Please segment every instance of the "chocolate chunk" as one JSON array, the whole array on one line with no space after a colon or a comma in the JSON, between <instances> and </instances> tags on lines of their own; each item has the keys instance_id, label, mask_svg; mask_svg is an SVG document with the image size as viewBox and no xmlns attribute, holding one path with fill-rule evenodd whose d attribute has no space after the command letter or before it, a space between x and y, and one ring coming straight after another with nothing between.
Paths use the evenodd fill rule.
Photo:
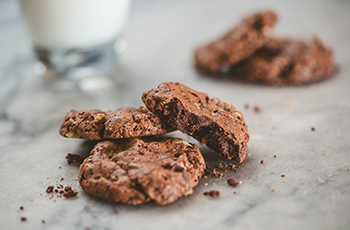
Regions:
<instances>
[{"instance_id":1,"label":"chocolate chunk","mask_svg":"<svg viewBox=\"0 0 350 230\"><path fill-rule=\"evenodd\" d=\"M158 88L143 93L142 99L148 109L174 128L191 136L203 143L213 150L229 159L233 159L239 162L243 161L248 150L247 143L249 139L247 128L242 115L235 107L228 103L223 103L219 98L210 98L207 94L198 92L190 88L179 83L166 82L159 85Z\"/></svg>"},{"instance_id":2,"label":"chocolate chunk","mask_svg":"<svg viewBox=\"0 0 350 230\"><path fill-rule=\"evenodd\" d=\"M149 139L145 140L137 139L106 141L101 142L96 145L92 151L90 157L86 158L80 168L79 177L79 181L82 188L85 192L109 201L118 202L135 205L152 201L158 204L165 204L173 202L197 185L205 169L205 162L197 146L180 139L168 138L161 140L153 140ZM128 154L124 154L127 150Z\"/></svg>"},{"instance_id":3,"label":"chocolate chunk","mask_svg":"<svg viewBox=\"0 0 350 230\"><path fill-rule=\"evenodd\" d=\"M277 21L277 16L275 12L271 11L267 11L258 13L243 19L238 25L231 29L221 37L211 42L196 49L194 56L195 64L198 69L202 71L214 72L222 70L245 59L269 41L271 33L271 29Z\"/></svg>"},{"instance_id":4,"label":"chocolate chunk","mask_svg":"<svg viewBox=\"0 0 350 230\"><path fill-rule=\"evenodd\" d=\"M208 192L204 192L203 195L208 196L215 197L219 197L220 196L220 192L216 190L211 190Z\"/></svg>"},{"instance_id":5,"label":"chocolate chunk","mask_svg":"<svg viewBox=\"0 0 350 230\"><path fill-rule=\"evenodd\" d=\"M100 110L96 110L79 111L73 110L67 113L61 126L60 130L60 134L65 137L72 138L79 138L91 140L112 139L116 139L136 137L155 135L162 134L173 131L169 126L161 122L161 120L155 116L144 107L139 107L138 109L132 108L119 109L112 112L104 112Z\"/></svg>"},{"instance_id":6,"label":"chocolate chunk","mask_svg":"<svg viewBox=\"0 0 350 230\"><path fill-rule=\"evenodd\" d=\"M76 154L72 154L68 153L66 157L67 161L68 164L72 164L75 163L80 165L83 162L84 158ZM65 178L61 178L62 181Z\"/></svg>"},{"instance_id":7,"label":"chocolate chunk","mask_svg":"<svg viewBox=\"0 0 350 230\"><path fill-rule=\"evenodd\" d=\"M270 41L263 47L245 60L236 65L232 66L230 75L234 78L243 81L253 83L269 85L300 85L322 80L332 77L335 70L335 66L333 56L331 49L325 47L319 38L315 38L310 42L286 39L274 39Z\"/></svg>"},{"instance_id":8,"label":"chocolate chunk","mask_svg":"<svg viewBox=\"0 0 350 230\"><path fill-rule=\"evenodd\" d=\"M53 192L54 186L48 186L46 190L47 193L49 193Z\"/></svg>"}]
</instances>

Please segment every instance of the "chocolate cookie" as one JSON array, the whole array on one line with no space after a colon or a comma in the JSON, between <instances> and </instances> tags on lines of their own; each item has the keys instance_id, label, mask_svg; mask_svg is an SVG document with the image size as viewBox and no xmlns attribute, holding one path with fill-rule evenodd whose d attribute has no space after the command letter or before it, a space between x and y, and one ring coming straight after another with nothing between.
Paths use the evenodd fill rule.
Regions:
<instances>
[{"instance_id":1,"label":"chocolate cookie","mask_svg":"<svg viewBox=\"0 0 350 230\"><path fill-rule=\"evenodd\" d=\"M80 184L83 190L92 195L110 201L134 205L153 201L158 204L165 204L173 202L183 195L190 194L193 187L197 185L205 169L205 162L197 146L188 143L181 139L169 138L157 141L136 139L123 140L105 141L98 143L91 152L90 156L84 160L83 164L80 166L79 179Z\"/></svg>"},{"instance_id":2,"label":"chocolate cookie","mask_svg":"<svg viewBox=\"0 0 350 230\"><path fill-rule=\"evenodd\" d=\"M244 119L241 113L237 111L231 104L222 102L217 98L210 98L207 94L198 92L188 87L178 83L167 82L161 84L155 89L143 93L142 99L148 109L174 128L192 136L199 141L205 144L211 149L215 151L229 159L233 159L239 162L243 161L248 150L247 144L249 137Z\"/></svg>"},{"instance_id":3,"label":"chocolate cookie","mask_svg":"<svg viewBox=\"0 0 350 230\"><path fill-rule=\"evenodd\" d=\"M137 137L155 135L161 134L173 131L173 129L151 113L148 109L142 107L138 108L129 108L121 109L111 112L104 112L100 110L96 110L79 111L73 110L67 113L65 117L60 129L60 134L65 137L72 138L79 138L91 140L110 139L115 139Z\"/></svg>"},{"instance_id":4,"label":"chocolate cookie","mask_svg":"<svg viewBox=\"0 0 350 230\"><path fill-rule=\"evenodd\" d=\"M332 51L323 45L319 38L315 38L310 42L305 42L296 40L282 39L274 39L269 42L262 48L242 62L232 67L230 75L240 80L248 82L269 85L299 85L311 83L332 77L335 70L335 66Z\"/></svg>"},{"instance_id":5,"label":"chocolate cookie","mask_svg":"<svg viewBox=\"0 0 350 230\"><path fill-rule=\"evenodd\" d=\"M202 71L215 72L223 70L236 63L246 58L269 41L272 27L273 27L277 20L277 16L275 12L271 11L267 11L258 13L244 19L235 27L231 29L221 37L209 43L199 47L195 50L194 57L195 64L198 69Z\"/></svg>"}]
</instances>

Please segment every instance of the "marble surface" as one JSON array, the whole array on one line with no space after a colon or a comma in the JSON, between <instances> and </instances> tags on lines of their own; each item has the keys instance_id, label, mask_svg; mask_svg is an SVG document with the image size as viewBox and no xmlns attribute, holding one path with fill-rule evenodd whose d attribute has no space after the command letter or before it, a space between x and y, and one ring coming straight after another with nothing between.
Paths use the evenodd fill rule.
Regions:
<instances>
[{"instance_id":1,"label":"marble surface","mask_svg":"<svg viewBox=\"0 0 350 230\"><path fill-rule=\"evenodd\" d=\"M298 1L219 1L187 0L175 1L134 1L127 33L128 49L120 59L114 80L107 87L90 90L78 90L61 91L52 89L35 76L31 69L34 60L31 53L30 45L15 0L0 0L0 150L2 161L0 168L0 229L113 229L350 229L350 106L350 1L332 1L326 0ZM204 91L236 106L243 113L251 135L249 155L238 172L227 173L224 179L203 178L192 195L182 198L170 205L158 206L152 204L133 206L107 203L89 196L80 189L77 182L78 167L66 163L65 157L68 152L87 156L93 144L79 140L69 140L59 136L58 129L66 112L72 109L112 109L124 106L138 106L142 104L140 97L143 91L157 86L160 82L169 80L182 82L200 91ZM226 80L218 80L200 76L192 67L191 52L196 45L211 38L233 24L243 15L252 11L266 8L278 9L281 19L276 29L276 35L309 38L316 34L334 47L338 69L336 77L328 81L301 87L274 88L242 84ZM45 192L47 186L57 184L70 185L80 192L76 199L50 198ZM217 165L222 159L201 144L204 156L211 166ZM201 193L213 189L220 190L220 198L205 197ZM235 188L227 186L226 178L233 176L242 183ZM252 106L260 106L261 112L257 113L253 111ZM20 217L27 217L27 222L21 222ZM243 108L246 103L250 104L250 109ZM21 212L19 206L25 206Z\"/></svg>"}]
</instances>

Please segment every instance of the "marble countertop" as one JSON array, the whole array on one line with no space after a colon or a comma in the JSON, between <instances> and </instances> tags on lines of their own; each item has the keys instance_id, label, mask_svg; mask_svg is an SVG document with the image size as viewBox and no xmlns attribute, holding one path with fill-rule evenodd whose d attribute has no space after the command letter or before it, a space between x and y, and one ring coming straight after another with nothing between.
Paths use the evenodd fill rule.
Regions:
<instances>
[{"instance_id":1,"label":"marble countertop","mask_svg":"<svg viewBox=\"0 0 350 230\"><path fill-rule=\"evenodd\" d=\"M260 1L206 1L200 0L134 1L127 31L128 49L120 58L114 81L103 89L61 91L50 88L30 70L34 61L29 42L15 0L0 0L0 151L3 162L0 167L0 229L95 229L319 229L350 229L350 25L350 2L345 0L280 1L276 0ZM156 86L162 81L177 81L233 104L243 113L251 135L249 156L238 171L227 173L226 178L233 176L242 183L234 188L227 185L226 179L212 178L202 179L192 195L182 198L170 205L158 206L151 204L132 206L108 203L89 196L80 189L77 182L78 166L67 165L65 157L68 152L87 156L93 144L79 140L69 140L59 136L58 129L66 112L72 109L112 109L125 106L140 106L142 92ZM265 8L278 9L281 19L276 29L276 35L309 38L316 34L334 48L338 70L336 77L327 81L307 86L277 88L251 85L201 76L193 69L191 55L194 47L228 28L246 13ZM70 185L80 193L75 199L51 198L45 193L46 187L57 184ZM206 160L213 166L224 160L200 144ZM203 197L202 192L213 189L219 190L222 195L218 198ZM260 106L260 113L253 112L253 106ZM26 217L28 221L22 222L20 217ZM251 109L244 109L247 102Z\"/></svg>"}]
</instances>

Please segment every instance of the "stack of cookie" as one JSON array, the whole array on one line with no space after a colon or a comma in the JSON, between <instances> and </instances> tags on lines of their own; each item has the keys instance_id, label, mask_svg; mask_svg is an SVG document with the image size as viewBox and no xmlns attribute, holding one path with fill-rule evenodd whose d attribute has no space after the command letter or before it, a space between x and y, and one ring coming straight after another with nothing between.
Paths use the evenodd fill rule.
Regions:
<instances>
[{"instance_id":1,"label":"stack of cookie","mask_svg":"<svg viewBox=\"0 0 350 230\"><path fill-rule=\"evenodd\" d=\"M167 138L160 135L176 130L186 133L228 159L232 159L240 163L244 160L248 150L247 143L249 139L247 128L242 115L231 104L222 102L217 98L210 98L208 94L198 92L188 87L178 83L167 82L161 84L156 88L143 93L142 99L147 108L125 108L110 112L104 112L99 110L79 111L73 110L67 113L60 130L62 136L70 138L80 138L90 140L102 140L95 147L80 166L79 181L83 190L92 195L110 201L128 204L139 204L152 201L158 204L165 204L170 203L182 196L191 193L193 187L197 185L205 169L205 161L198 147L178 138Z\"/></svg>"},{"instance_id":2,"label":"stack of cookie","mask_svg":"<svg viewBox=\"0 0 350 230\"><path fill-rule=\"evenodd\" d=\"M302 85L326 79L332 77L335 70L335 67L332 50L324 45L319 38L315 37L312 41L303 41L295 39L290 39L272 38L272 28L276 24L278 16L274 11L267 11L261 12L245 18L236 26L217 39L199 47L195 50L194 59L196 68L202 72L216 73L217 76L224 72L231 77L245 82L269 85Z\"/></svg>"}]
</instances>

